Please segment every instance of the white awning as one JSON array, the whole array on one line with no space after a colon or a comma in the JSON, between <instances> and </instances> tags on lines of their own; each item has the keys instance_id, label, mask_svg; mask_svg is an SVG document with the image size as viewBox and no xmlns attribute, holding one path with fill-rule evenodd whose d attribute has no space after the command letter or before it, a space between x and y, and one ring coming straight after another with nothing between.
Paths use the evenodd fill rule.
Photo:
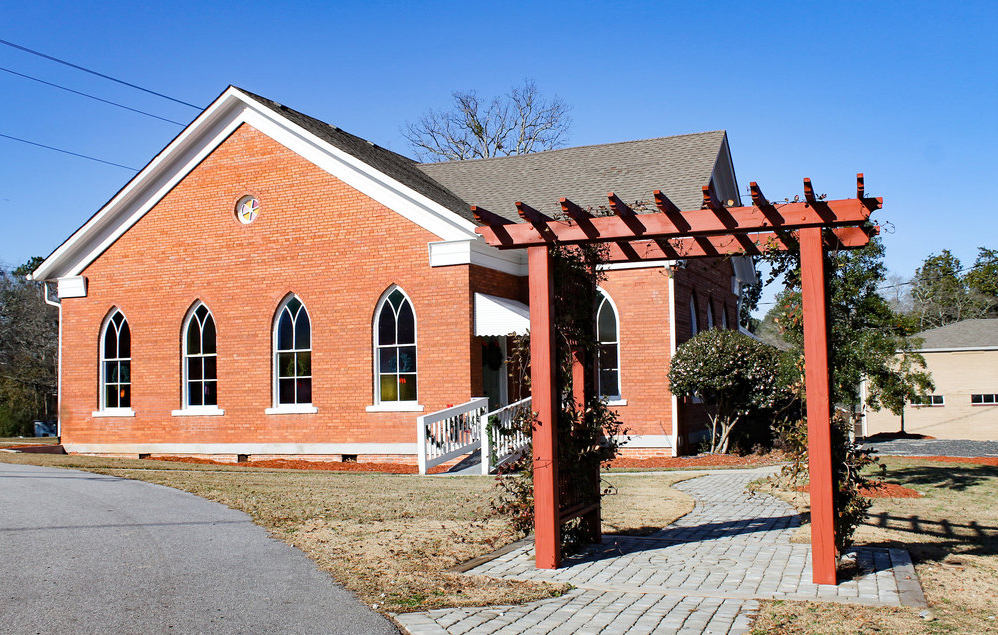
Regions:
<instances>
[{"instance_id":1,"label":"white awning","mask_svg":"<svg viewBox=\"0 0 998 635\"><path fill-rule=\"evenodd\" d=\"M528 306L517 301L479 293L475 293L475 335L480 336L502 336L512 333L522 335L528 333L530 323Z\"/></svg>"}]
</instances>

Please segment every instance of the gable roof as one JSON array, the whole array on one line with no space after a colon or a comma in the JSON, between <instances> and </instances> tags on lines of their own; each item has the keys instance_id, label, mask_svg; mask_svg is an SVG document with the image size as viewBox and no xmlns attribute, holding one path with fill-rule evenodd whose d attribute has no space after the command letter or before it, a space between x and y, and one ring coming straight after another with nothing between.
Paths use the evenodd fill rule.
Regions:
<instances>
[{"instance_id":1,"label":"gable roof","mask_svg":"<svg viewBox=\"0 0 998 635\"><path fill-rule=\"evenodd\" d=\"M517 156L421 164L417 167L465 200L506 218L519 222L514 202L522 201L549 215L560 213L559 198L566 197L584 208L607 206L607 192L614 191L624 202L651 201L653 189L659 189L683 210L700 209L702 201L702 186L709 184L719 159L727 160L725 130L615 143L575 147Z\"/></svg>"},{"instance_id":2,"label":"gable roof","mask_svg":"<svg viewBox=\"0 0 998 635\"><path fill-rule=\"evenodd\" d=\"M927 330L914 335L924 340L919 350L928 351L939 349L943 350L998 349L998 319L970 319Z\"/></svg>"},{"instance_id":3,"label":"gable roof","mask_svg":"<svg viewBox=\"0 0 998 635\"><path fill-rule=\"evenodd\" d=\"M391 151L341 129L244 89L238 88L241 92L343 151L355 157L379 171L442 205L451 211L469 220L474 220L469 204L420 170L416 161Z\"/></svg>"}]
</instances>

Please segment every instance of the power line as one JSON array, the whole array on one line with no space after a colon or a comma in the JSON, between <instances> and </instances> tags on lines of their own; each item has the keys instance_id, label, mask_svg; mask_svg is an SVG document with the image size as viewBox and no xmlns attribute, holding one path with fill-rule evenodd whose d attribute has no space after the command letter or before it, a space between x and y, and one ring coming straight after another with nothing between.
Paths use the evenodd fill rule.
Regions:
<instances>
[{"instance_id":1,"label":"power line","mask_svg":"<svg viewBox=\"0 0 998 635\"><path fill-rule=\"evenodd\" d=\"M105 164L126 169L137 172L139 169L128 166L81 154L55 147L27 140L0 133L0 137L39 147L78 157Z\"/></svg>"},{"instance_id":2,"label":"power line","mask_svg":"<svg viewBox=\"0 0 998 635\"><path fill-rule=\"evenodd\" d=\"M0 71L2 71L24 78L79 95L134 112L180 126L184 126L185 124L144 111L137 109L118 103L72 89L12 70L4 67L0 67Z\"/></svg>"},{"instance_id":3,"label":"power line","mask_svg":"<svg viewBox=\"0 0 998 635\"><path fill-rule=\"evenodd\" d=\"M113 77L43 53L2 39L0 39L1 44L65 65L120 84L187 106L199 110L203 108L192 104L169 96Z\"/></svg>"}]
</instances>

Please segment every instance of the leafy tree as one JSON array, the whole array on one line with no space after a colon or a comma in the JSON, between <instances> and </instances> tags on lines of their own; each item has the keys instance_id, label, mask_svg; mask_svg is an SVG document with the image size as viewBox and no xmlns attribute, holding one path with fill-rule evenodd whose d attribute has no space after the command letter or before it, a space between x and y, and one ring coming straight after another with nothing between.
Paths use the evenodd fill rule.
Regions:
<instances>
[{"instance_id":1,"label":"leafy tree","mask_svg":"<svg viewBox=\"0 0 998 635\"><path fill-rule=\"evenodd\" d=\"M483 101L475 91L452 92L454 102L451 110L427 111L414 123L407 123L402 131L421 160L460 160L524 154L562 147L571 121L568 116L569 106L558 97L548 100L542 98L535 84L526 79L522 86L513 88L505 95Z\"/></svg>"},{"instance_id":2,"label":"leafy tree","mask_svg":"<svg viewBox=\"0 0 998 635\"><path fill-rule=\"evenodd\" d=\"M671 393L680 397L696 397L703 400L711 423L711 452L726 453L734 427L755 413L776 411L793 401L795 394L792 386L782 375L785 363L779 350L736 331L724 329L712 329L699 333L679 346L672 360L668 375Z\"/></svg>"},{"instance_id":3,"label":"leafy tree","mask_svg":"<svg viewBox=\"0 0 998 635\"><path fill-rule=\"evenodd\" d=\"M35 269L42 259L36 257L10 272L0 270L0 437L30 433L31 420L50 417L47 399L57 391L56 365L58 337L58 312L44 301L42 284L26 280L26 275Z\"/></svg>"},{"instance_id":4,"label":"leafy tree","mask_svg":"<svg viewBox=\"0 0 998 635\"><path fill-rule=\"evenodd\" d=\"M968 319L986 317L998 304L994 288L998 283L998 260L994 251L981 248L974 268L964 276L961 261L948 250L944 250L938 255L931 254L914 273L911 294L914 308L913 315L918 321L919 330L933 328Z\"/></svg>"},{"instance_id":5,"label":"leafy tree","mask_svg":"<svg viewBox=\"0 0 998 635\"><path fill-rule=\"evenodd\" d=\"M917 330L917 321L893 311L890 305L878 292L886 277L886 269L883 263L884 249L882 242L875 238L865 248L829 254L829 362L831 374L831 395L833 403L855 408L860 405L859 385L864 376L870 381L866 405L875 410L885 407L898 416L913 396L926 393L934 387L922 356L914 352L920 342L910 336ZM803 314L801 304L799 254L785 252L769 257L774 262L776 275L782 275L786 286L778 298L776 319L785 339L790 343L799 359L803 360Z\"/></svg>"}]
</instances>

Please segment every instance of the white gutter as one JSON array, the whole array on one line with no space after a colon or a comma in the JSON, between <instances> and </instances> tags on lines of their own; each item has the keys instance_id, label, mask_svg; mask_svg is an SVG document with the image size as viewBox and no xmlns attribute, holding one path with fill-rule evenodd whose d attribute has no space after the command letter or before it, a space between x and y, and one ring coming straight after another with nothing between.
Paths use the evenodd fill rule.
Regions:
<instances>
[{"instance_id":1,"label":"white gutter","mask_svg":"<svg viewBox=\"0 0 998 635\"><path fill-rule=\"evenodd\" d=\"M59 309L59 323L57 364L57 435L61 442L61 408L62 392L61 388L62 378L63 348L62 344L63 340L63 330L62 307L61 302L53 301L49 299L49 291L48 282L43 282L43 297L46 303ZM32 281L31 273L26 277Z\"/></svg>"}]
</instances>

